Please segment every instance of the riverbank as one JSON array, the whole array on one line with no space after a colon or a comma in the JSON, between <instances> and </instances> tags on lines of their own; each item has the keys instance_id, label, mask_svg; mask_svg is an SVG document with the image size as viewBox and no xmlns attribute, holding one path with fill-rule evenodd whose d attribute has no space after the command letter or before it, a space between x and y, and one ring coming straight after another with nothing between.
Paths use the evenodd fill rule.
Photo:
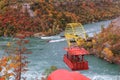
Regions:
<instances>
[{"instance_id":1,"label":"riverbank","mask_svg":"<svg viewBox=\"0 0 120 80\"><path fill-rule=\"evenodd\" d=\"M87 1L73 1L75 2L67 1L61 2L57 1L55 2L39 1L30 2L28 1L27 3L21 2L22 3L17 2L13 4L14 3L12 3L7 6L6 7L7 3L3 1L4 2L3 7L1 10L2 11L0 14L0 36L13 36L17 34L18 33L28 32L32 34L31 36L36 33L40 33L39 37L40 36L44 36L42 35L48 36L57 34L64 30L67 23L74 22L79 22L83 24L97 22L99 21L112 19L117 17L120 16L120 7L119 2L107 2ZM32 11L32 15L31 17L31 13ZM17 4L18 3L20 4Z\"/></svg>"},{"instance_id":2,"label":"riverbank","mask_svg":"<svg viewBox=\"0 0 120 80\"><path fill-rule=\"evenodd\" d=\"M115 63L120 64L120 17L116 19L115 19L111 22L107 28L102 28L102 31L99 33L94 35L93 40L92 38L92 42L90 42L86 43L86 46L85 47L93 54L100 58L104 59L109 62L111 63Z\"/></svg>"}]
</instances>

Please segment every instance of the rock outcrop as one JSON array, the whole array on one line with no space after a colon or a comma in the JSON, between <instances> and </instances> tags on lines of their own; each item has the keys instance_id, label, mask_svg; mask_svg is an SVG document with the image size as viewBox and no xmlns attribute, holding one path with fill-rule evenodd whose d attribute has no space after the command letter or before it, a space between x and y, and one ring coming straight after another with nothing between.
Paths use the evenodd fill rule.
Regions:
<instances>
[{"instance_id":1,"label":"rock outcrop","mask_svg":"<svg viewBox=\"0 0 120 80\"><path fill-rule=\"evenodd\" d=\"M111 21L110 25L106 28L102 28L102 29L101 33L97 34L93 37L93 41L91 42L92 46L89 50L94 54L101 58L105 59L105 60L110 62L111 63L116 63L120 64L120 17L117 17L119 18L112 20L114 21Z\"/></svg>"}]
</instances>

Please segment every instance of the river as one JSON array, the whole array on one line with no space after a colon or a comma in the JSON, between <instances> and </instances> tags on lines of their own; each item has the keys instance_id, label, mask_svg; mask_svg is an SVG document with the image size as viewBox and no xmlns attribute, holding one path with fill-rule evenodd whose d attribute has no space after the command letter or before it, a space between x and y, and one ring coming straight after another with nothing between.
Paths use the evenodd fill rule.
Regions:
<instances>
[{"instance_id":1,"label":"river","mask_svg":"<svg viewBox=\"0 0 120 80\"><path fill-rule=\"evenodd\" d=\"M32 79L36 77L40 78L45 69L46 69L53 65L58 67L59 68L63 68L69 70L70 70L67 65L63 62L63 56L66 52L65 53L64 47L67 47L67 45L66 41L56 42L54 42L48 43L47 40L45 40L37 38L28 38L30 39L30 43L28 45L28 50L32 51L32 54L28 55L28 60L32 62L28 65L29 71L22 75L27 77L27 80L34 80L36 79ZM89 56L85 56L85 59L88 60L89 64L89 70L81 71L79 72L85 75L93 80L120 80L120 66L115 64L111 64L107 62L92 55L87 55ZM93 36L93 33L97 33L100 32L101 28L100 24L101 25L103 25L107 27L110 22L111 21L102 21L100 22L89 24L84 25L85 29L89 36ZM2 38L1 36L0 41L0 45L4 45L8 41L11 39L7 38ZM4 51L1 47L0 50L0 57L4 55ZM59 35L57 35L56 38L58 38Z\"/></svg>"}]
</instances>

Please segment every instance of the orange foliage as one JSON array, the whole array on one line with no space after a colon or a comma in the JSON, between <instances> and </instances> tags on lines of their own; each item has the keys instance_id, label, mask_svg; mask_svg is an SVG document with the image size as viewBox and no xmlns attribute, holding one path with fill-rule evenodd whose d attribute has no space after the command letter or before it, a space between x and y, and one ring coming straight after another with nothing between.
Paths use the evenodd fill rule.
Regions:
<instances>
[{"instance_id":1,"label":"orange foliage","mask_svg":"<svg viewBox=\"0 0 120 80\"><path fill-rule=\"evenodd\" d=\"M9 63L10 57L9 56L7 57L5 56L1 58L0 63L0 71L2 71L2 69L4 73L1 75L4 75L0 77L0 80L6 80L8 77L13 76L14 76L12 72L10 73L7 72L13 68L15 67L11 66L9 66L13 63ZM3 70L3 69L4 67L6 69ZM6 77L6 75L7 75L7 76ZM2 67L3 67L3 68L2 68Z\"/></svg>"},{"instance_id":2,"label":"orange foliage","mask_svg":"<svg viewBox=\"0 0 120 80\"><path fill-rule=\"evenodd\" d=\"M0 77L0 80L6 80L5 77Z\"/></svg>"},{"instance_id":3,"label":"orange foliage","mask_svg":"<svg viewBox=\"0 0 120 80\"><path fill-rule=\"evenodd\" d=\"M24 41L23 37L22 40L20 36L20 39L19 39L15 42L14 43L18 42L17 43L16 45L21 46L19 47L21 48L17 47L16 46L15 53L14 52L12 53L8 52L10 51L10 48L7 52L7 54L10 54L7 56L5 56L0 59L0 71L3 71L3 75L2 73L3 76L0 76L1 80L4 78L7 79L11 76L13 76L13 77L17 79L15 80L21 80L21 73L26 71L28 71L23 69L26 68L26 67L29 62L25 60L27 59L27 57L22 55L22 54L26 54L25 53L27 49L28 48L22 47L24 44L24 43L28 43L30 41L26 40ZM7 71L12 70L12 72L10 73ZM8 47L9 49L12 45L9 47Z\"/></svg>"},{"instance_id":4,"label":"orange foliage","mask_svg":"<svg viewBox=\"0 0 120 80\"><path fill-rule=\"evenodd\" d=\"M26 11L26 13L22 13L21 10L19 10L13 9L8 7L8 11L7 9L4 14L0 14L0 20L1 24L0 29L0 36L12 36L17 34L15 33L30 32L25 34L27 35L24 36L28 36L27 37L32 35L33 33L42 32L46 33L46 35L49 35L48 28L52 29L53 27L51 26L57 26L58 25L60 29L58 31L55 27L56 31L55 32L59 33L60 31L64 29L65 25L70 22L80 22L84 24L85 23L93 22L101 20L105 20L110 18L110 19L115 17L119 15L119 11L120 11L119 5L116 6L114 3L99 3L92 1L89 0L89 2L85 1L77 2L79 1L73 2L66 2L68 1L61 2L57 1L53 3L52 0L38 0L38 2L34 2L31 4L31 8L34 12L35 14L35 18L31 18L28 14ZM55 33L51 31L52 33L50 34L57 34ZM55 25L54 24L56 22L58 23ZM6 2L6 3L8 3L8 0ZM102 6L105 5L107 6ZM21 9L20 7L19 9ZM6 17L7 15L7 19Z\"/></svg>"}]
</instances>

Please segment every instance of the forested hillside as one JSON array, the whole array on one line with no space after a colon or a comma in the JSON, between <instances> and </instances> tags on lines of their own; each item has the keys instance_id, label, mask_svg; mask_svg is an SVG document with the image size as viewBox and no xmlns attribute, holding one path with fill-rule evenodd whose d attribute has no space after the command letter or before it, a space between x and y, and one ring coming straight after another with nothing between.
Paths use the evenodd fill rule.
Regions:
<instances>
[{"instance_id":1,"label":"forested hillside","mask_svg":"<svg viewBox=\"0 0 120 80\"><path fill-rule=\"evenodd\" d=\"M119 1L112 1L114 2L108 1L92 1L88 0L82 1L83 0L69 1L63 1L43 0L24 0L26 1L19 0L15 0L11 1L7 0L1 0L0 3L0 36L13 36L17 33L28 32L32 35L32 34L41 32L42 33L46 35L53 35L58 33L64 30L67 23L74 22L79 22L83 24L88 23L96 22L98 21L112 19L118 17L120 12L120 8Z\"/></svg>"}]
</instances>

